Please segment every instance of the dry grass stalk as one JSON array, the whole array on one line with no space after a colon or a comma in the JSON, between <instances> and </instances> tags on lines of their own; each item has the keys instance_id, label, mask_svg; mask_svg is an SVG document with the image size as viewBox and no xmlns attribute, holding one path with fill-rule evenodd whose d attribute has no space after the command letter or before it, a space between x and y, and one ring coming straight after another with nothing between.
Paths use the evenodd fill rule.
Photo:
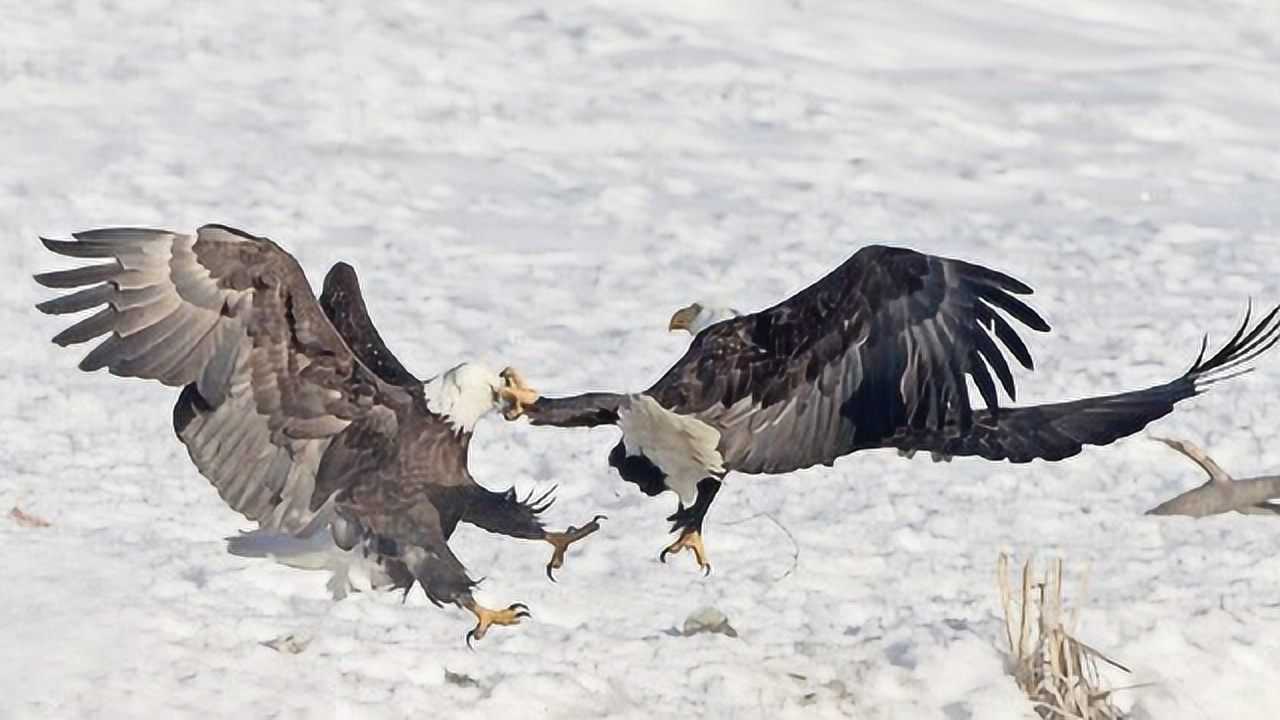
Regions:
<instances>
[{"instance_id":1,"label":"dry grass stalk","mask_svg":"<svg viewBox=\"0 0 1280 720\"><path fill-rule=\"evenodd\" d=\"M1098 660L1103 661L1127 673L1128 669L1074 638L1063 623L1062 563L1059 559L1051 565L1042 582L1033 582L1030 559L1023 565L1021 584L1016 596L1009 574L1009 557L1001 554L998 564L998 578L1009 646L1010 670L1019 686L1031 700L1038 714L1045 719L1118 720L1125 716L1111 701L1111 690L1101 689L1102 679L1098 670ZM1070 624L1076 624L1074 613Z\"/></svg>"}]
</instances>

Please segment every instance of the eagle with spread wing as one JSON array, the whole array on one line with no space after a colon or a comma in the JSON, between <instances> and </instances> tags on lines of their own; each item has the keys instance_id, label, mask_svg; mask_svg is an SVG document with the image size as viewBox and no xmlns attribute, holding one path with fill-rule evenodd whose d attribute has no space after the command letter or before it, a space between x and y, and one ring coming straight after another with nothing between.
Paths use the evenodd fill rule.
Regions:
<instances>
[{"instance_id":1,"label":"eagle with spread wing","mask_svg":"<svg viewBox=\"0 0 1280 720\"><path fill-rule=\"evenodd\" d=\"M37 305L42 312L58 315L102 308L53 337L62 347L106 336L80 363L80 369L155 380L182 389L173 413L174 428L196 466L229 506L260 525L258 530L230 540L232 553L273 557L289 565L335 570L330 588L343 595L358 569L373 587L410 590L417 582L434 605L453 604L473 612L477 621L466 641L483 637L491 626L515 625L529 613L523 603L496 610L480 606L472 595L475 584L447 543L459 521L510 537L546 541L554 547L546 574L561 566L567 547L598 529L600 516L580 528L548 533L538 516L550 505L550 494L519 500L513 490L493 493L479 485L467 470L468 449L476 422L491 411L529 397L480 365L464 363L424 382L412 376L385 346L369 318L353 268L341 262L330 271L318 301L296 259L272 241L221 225L203 225L194 236L160 230L116 228L75 233L72 240L41 239L51 252L75 258L105 259L103 263L37 275L36 281L49 288L83 288Z\"/></svg>"},{"instance_id":2,"label":"eagle with spread wing","mask_svg":"<svg viewBox=\"0 0 1280 720\"><path fill-rule=\"evenodd\" d=\"M609 465L651 497L672 489L680 498L676 513L668 517L679 536L659 557L689 549L705 573L710 569L701 535L704 518L727 473L778 474L822 464L863 449L894 448L907 455L924 449L942 457L973 456L996 461L1062 460L1080 452L1085 445L1105 445L1138 431L1272 347L1280 337L1276 308L1251 327L1248 314L1236 334L1215 354L1205 357L1206 344L1189 370L1170 382L1131 392L1028 407L1000 407L996 382L1013 401L1016 389L1006 351L1026 369L1033 369L1031 354L1009 319L1039 332L1050 326L1018 296L1032 293L1027 285L1001 272L966 262L895 247L867 246L821 280L779 304L751 315L695 304L676 312L668 326L696 333L688 350L651 388L639 393L593 393L561 398L542 397L526 406L524 392L506 412L509 420L526 414L533 424L567 427L618 425L623 437L609 455ZM526 388L518 373L509 370L504 377L513 389ZM973 407L968 382L977 388L985 408Z\"/></svg>"}]
</instances>

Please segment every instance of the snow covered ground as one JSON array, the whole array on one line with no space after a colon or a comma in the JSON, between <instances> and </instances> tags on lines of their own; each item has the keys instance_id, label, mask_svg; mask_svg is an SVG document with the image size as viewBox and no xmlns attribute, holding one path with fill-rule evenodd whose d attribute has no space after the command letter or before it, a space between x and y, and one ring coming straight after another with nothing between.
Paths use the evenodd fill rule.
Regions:
<instances>
[{"instance_id":1,"label":"snow covered ground","mask_svg":"<svg viewBox=\"0 0 1280 720\"><path fill-rule=\"evenodd\" d=\"M1141 511L1202 480L1194 466L1141 435L1056 465L939 464L872 452L783 478L735 478L720 496L705 533L716 572L703 580L687 557L657 563L674 498L646 499L605 467L613 431L568 432L488 421L473 447L473 472L490 487L561 485L557 524L609 514L604 530L573 550L556 586L541 576L547 549L461 529L452 542L492 603L527 602L536 618L465 649L469 615L384 595L329 601L322 576L224 555L221 538L246 526L195 472L168 426L172 390L73 370L79 356L47 342L64 323L38 315L32 272L59 267L35 236L117 224L189 228L215 220L274 237L297 255L315 282L339 258L361 271L378 325L401 359L425 377L465 358L518 366L544 392L646 387L688 342L663 330L671 311L701 297L761 308L804 286L867 242L893 243L989 263L1027 281L1055 332L1029 338L1039 369L1019 376L1022 403L1163 383L1187 368L1206 329L1221 340L1249 298L1280 301L1280 6L1270 0L713 1L356 3L18 2L0 1L0 328L0 512L15 505L52 523L36 530L0 517L0 717L620 717L1024 718L1031 711L1002 669L995 568L998 552L1066 558L1072 578L1088 578L1079 635L1135 670L1119 700L1140 719L1280 717L1280 523L1264 518L1152 519ZM1199 442L1237 476L1280 471L1280 353L1254 373L1183 405L1156 430ZM740 637L676 635L686 615L708 604L724 610ZM290 633L311 641L300 655L281 654L259 643Z\"/></svg>"}]
</instances>

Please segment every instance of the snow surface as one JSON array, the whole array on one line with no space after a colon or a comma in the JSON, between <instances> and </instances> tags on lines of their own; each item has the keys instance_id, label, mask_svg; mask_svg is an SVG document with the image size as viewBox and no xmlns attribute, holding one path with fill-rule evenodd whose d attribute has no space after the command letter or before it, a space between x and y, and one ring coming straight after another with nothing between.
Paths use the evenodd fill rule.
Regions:
<instances>
[{"instance_id":1,"label":"snow surface","mask_svg":"<svg viewBox=\"0 0 1280 720\"><path fill-rule=\"evenodd\" d=\"M472 653L461 643L469 615L387 595L328 600L324 576L225 555L221 538L246 526L196 473L169 428L170 389L75 371L79 356L47 342L65 324L31 309L46 296L28 275L61 266L34 238L119 223L188 229L215 220L274 237L296 254L315 282L339 258L361 271L378 326L404 361L424 377L467 358L518 366L544 392L646 387L688 341L663 331L670 312L701 297L759 309L806 285L867 242L895 243L992 264L1029 282L1054 333L1029 338L1039 370L1019 375L1022 403L1163 383L1188 367L1205 329L1221 340L1249 298L1280 301L1280 6L1272 0L717 1L273 3L4 1L0 6L0 248L3 399L0 428L0 512L14 505L53 524L36 530L0 517L0 717L692 717L1025 718L1031 711L1003 670L994 570L998 552L1066 558L1083 639L1133 668L1119 701L1143 719L1280 717L1280 524L1240 515L1199 521L1142 517L1141 511L1202 480L1192 464L1141 436L1056 464L933 463L876 451L782 478L734 478L710 514L706 536L716 573L703 580L688 557L657 563L674 498L646 499L605 467L613 430L571 432L486 421L474 446L473 472L492 488L561 485L553 522L570 524L607 512L604 530L572 550L556 586L541 575L548 548L461 529L453 541L492 604L525 601L536 617L519 628L498 628ZM1155 429L1200 443L1237 476L1280 470L1276 354L1256 372L1184 405ZM724 612L740 636L675 634L688 614L711 604ZM295 656L259 644L290 633L311 642Z\"/></svg>"}]
</instances>

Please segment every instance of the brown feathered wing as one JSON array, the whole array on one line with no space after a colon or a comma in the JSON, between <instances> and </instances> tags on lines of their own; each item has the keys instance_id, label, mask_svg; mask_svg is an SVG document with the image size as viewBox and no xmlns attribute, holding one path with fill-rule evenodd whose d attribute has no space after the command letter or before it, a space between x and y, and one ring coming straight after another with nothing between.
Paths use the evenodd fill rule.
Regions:
<instances>
[{"instance_id":1,"label":"brown feathered wing","mask_svg":"<svg viewBox=\"0 0 1280 720\"><path fill-rule=\"evenodd\" d=\"M266 527L292 532L303 528L328 497L315 494L316 479L322 464L330 491L336 478L384 461L394 453L399 397L356 359L324 314L295 259L272 242L220 225L205 225L194 236L158 230L122 228L76 233L73 241L43 240L50 251L71 257L101 259L105 262L75 269L41 274L35 280L50 288L84 288L37 306L46 313L64 314L102 306L99 311L58 334L53 341L64 346L106 336L79 364L84 371L106 368L114 375L152 379L184 389L174 411L174 428L199 469L231 507ZM356 425L359 447L344 441L341 452L329 452L333 439Z\"/></svg>"}]
</instances>

